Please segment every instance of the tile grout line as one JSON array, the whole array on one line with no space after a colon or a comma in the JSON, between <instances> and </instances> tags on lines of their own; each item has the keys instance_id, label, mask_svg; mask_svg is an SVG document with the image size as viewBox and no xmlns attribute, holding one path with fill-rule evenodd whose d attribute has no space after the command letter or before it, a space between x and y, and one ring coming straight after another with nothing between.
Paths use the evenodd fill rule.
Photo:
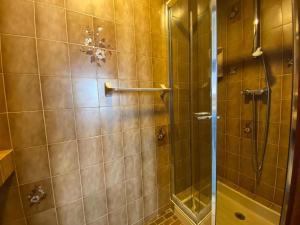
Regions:
<instances>
[{"instance_id":1,"label":"tile grout line","mask_svg":"<svg viewBox=\"0 0 300 225\"><path fill-rule=\"evenodd\" d=\"M68 26L67 13L67 9L66 0L62 0L64 1L64 12L65 18L64 16L65 28L65 32L67 44L67 53L68 61L67 63L69 76L68 74L69 81L71 82L71 90L72 106L71 111L72 109L75 137L76 146L77 160L78 172L79 178L81 201L83 221L84 224L87 224L85 212L84 198L83 189L82 178L81 173L80 156L78 143L78 139L77 124L76 119L75 106L74 101L75 103L74 92L74 87L72 74L71 67L70 47L69 38ZM99 100L98 103L99 105Z\"/></svg>"},{"instance_id":2,"label":"tile grout line","mask_svg":"<svg viewBox=\"0 0 300 225\"><path fill-rule=\"evenodd\" d=\"M36 15L36 3L37 2L33 1L33 12L34 16L33 20L34 26L34 33L35 45L35 49L37 64L37 73L39 81L39 86L41 102L42 109L42 113L44 126L45 138L45 142L48 160L48 164L51 186L52 195L54 206L55 215L56 219L56 224L58 225L58 215L56 206L56 202L52 174L50 158L49 145L47 131L46 119L45 114L44 105L42 88L40 70L40 66L38 48L37 32Z\"/></svg>"},{"instance_id":3,"label":"tile grout line","mask_svg":"<svg viewBox=\"0 0 300 225\"><path fill-rule=\"evenodd\" d=\"M150 28L150 37L151 51L150 55L151 59L152 79L153 85L152 83L153 87L155 82L154 83L153 67L154 69L153 62L153 38L152 40L153 27L151 19L151 11L152 7L151 0L147 0L149 1L149 10ZM155 178L155 182L156 188L155 186L156 196L156 207L154 212L153 213L152 211L150 216L156 215L154 216L158 215L159 203L158 199L159 197L158 180L158 176L156 175ZM157 104L155 98L156 100L156 96L154 94L153 101L153 111L154 123L154 127L153 131L155 135L156 122L155 119L155 105ZM155 172L157 173L157 165L156 146L156 141L155 143L154 156L154 161L155 165L154 166L155 168Z\"/></svg>"},{"instance_id":4,"label":"tile grout line","mask_svg":"<svg viewBox=\"0 0 300 225\"><path fill-rule=\"evenodd\" d=\"M117 36L116 19L116 4L115 0L112 1L113 7L113 19L114 33L114 37L116 48L115 46L116 54L116 66L117 72L116 77L111 79L117 82L117 86L119 87L119 76L120 72L119 65L119 57L118 44L116 34ZM107 162L104 157L104 148L103 137L101 142L102 146L102 153L103 159L104 177L105 191L106 199L106 215L108 224L109 224L110 216L109 216L113 210L109 210L108 203L108 190L107 183L108 178L106 172L105 165L106 167ZM109 108L117 107L119 112L120 114L121 112L120 130L119 130L114 133L121 133L122 135L122 125L123 119L122 108L120 102L120 96L121 95L117 94L118 102L119 103L115 105L112 100L112 104L107 106ZM118 158L118 160L123 157L123 176L122 181L125 186L125 168L124 151L122 157ZM108 135L112 135L111 133L109 134L107 133L103 134L102 128L100 133L104 136ZM125 201L127 197L126 194L126 185L125 187ZM122 141L122 152L123 150L123 139ZM100 94L100 90L98 86L98 91ZM119 209L117 210L121 209L121 205ZM101 118L101 114L100 112L100 116ZM110 97L113 98L113 96ZM113 162L113 160L110 161ZM125 217L128 218L128 216ZM127 210L126 213L127 215Z\"/></svg>"},{"instance_id":5,"label":"tile grout line","mask_svg":"<svg viewBox=\"0 0 300 225\"><path fill-rule=\"evenodd\" d=\"M120 93L119 97L119 101L121 113L121 130L120 130L122 137L122 147L121 145L122 151L122 158L121 156L123 163L123 178L122 182L124 186L123 194L125 194L125 203L124 210L126 210L126 224L128 225L129 220L128 215L128 209L127 192L126 167L125 163L126 163L125 159L124 144L123 136L124 130L124 108L126 107L122 102L122 97ZM117 17L116 12L117 12L116 8L117 6L116 0L113 1L114 15L114 20L115 34L116 50L120 51L119 53L123 53L119 50L119 46L118 41L119 43L117 36L118 31L117 28L118 23L117 22ZM117 68L118 72L117 79L119 88L122 83L120 83L120 71L119 62L120 58L118 54L117 55ZM122 205L121 207L117 210L122 209ZM132 3L132 0L129 1ZM125 96L128 98L128 95ZM126 54L128 54L127 51ZM129 53L132 54L132 53L133 52ZM136 69L135 72L136 74Z\"/></svg>"},{"instance_id":6,"label":"tile grout line","mask_svg":"<svg viewBox=\"0 0 300 225\"><path fill-rule=\"evenodd\" d=\"M143 177L143 169L142 171L143 165L141 147L141 121L140 102L140 94L138 93L136 93L137 102L138 120L138 127L137 129L139 133L139 154L134 153L136 154L133 155L138 155L140 163L141 168L140 166L139 176L138 178L141 185L141 196L133 201L131 202L136 202L142 199L142 205L144 206L144 196ZM138 58L137 51L136 31L136 13L135 4L134 0L131 0L132 4L133 22L134 44L135 48L135 71L136 75L137 85L139 88L139 80L138 69L137 56ZM143 206L142 208L142 218L140 218L144 221L145 214L144 212L144 208ZM128 213L128 206L127 207L127 215ZM127 206L128 204L128 202L126 202ZM130 178L133 179L137 179L135 178Z\"/></svg>"},{"instance_id":7,"label":"tile grout line","mask_svg":"<svg viewBox=\"0 0 300 225\"><path fill-rule=\"evenodd\" d=\"M238 166L240 172L241 170L241 142L243 134L242 132L243 128L242 123L242 112L243 108L242 106L243 96L240 96L241 101L240 101L239 105L240 109L239 115L240 125L239 145L238 158L239 156ZM242 81L243 76L244 72L244 62L242 65L240 80L240 88L241 92L243 90ZM240 4L241 10L240 8L241 14L241 21L244 21L244 11L242 10L244 7L243 1L241 1ZM242 34L242 41L245 39L244 34L245 27L243 22L241 26ZM241 182L241 176L239 172L238 173L238 185L241 186L240 184Z\"/></svg>"}]
</instances>

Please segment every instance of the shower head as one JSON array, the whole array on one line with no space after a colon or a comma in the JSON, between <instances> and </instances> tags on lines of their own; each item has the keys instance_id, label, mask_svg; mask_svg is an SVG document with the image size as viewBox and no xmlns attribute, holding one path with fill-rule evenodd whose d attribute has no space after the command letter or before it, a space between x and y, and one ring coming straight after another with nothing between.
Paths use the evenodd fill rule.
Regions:
<instances>
[{"instance_id":1,"label":"shower head","mask_svg":"<svg viewBox=\"0 0 300 225\"><path fill-rule=\"evenodd\" d=\"M263 52L261 47L259 47L253 50L255 51L252 52L252 56L255 58L260 56L264 53Z\"/></svg>"}]
</instances>

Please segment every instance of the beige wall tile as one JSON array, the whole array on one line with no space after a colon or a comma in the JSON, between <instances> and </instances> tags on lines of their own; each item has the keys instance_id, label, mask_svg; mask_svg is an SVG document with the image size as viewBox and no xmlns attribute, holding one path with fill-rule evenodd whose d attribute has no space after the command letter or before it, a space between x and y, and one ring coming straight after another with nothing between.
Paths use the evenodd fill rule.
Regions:
<instances>
[{"instance_id":1,"label":"beige wall tile","mask_svg":"<svg viewBox=\"0 0 300 225\"><path fill-rule=\"evenodd\" d=\"M11 148L10 138L9 133L9 127L8 123L7 114L0 114L0 148L3 149L7 149Z\"/></svg>"},{"instance_id":2,"label":"beige wall tile","mask_svg":"<svg viewBox=\"0 0 300 225\"><path fill-rule=\"evenodd\" d=\"M121 156L121 158L116 159L113 161L106 163L105 164L106 183L106 187L110 187L119 183L123 181L124 181L125 176L124 165L124 160Z\"/></svg>"},{"instance_id":3,"label":"beige wall tile","mask_svg":"<svg viewBox=\"0 0 300 225\"><path fill-rule=\"evenodd\" d=\"M74 170L78 169L78 162L77 145L75 141L69 141L71 142L66 142L57 144L49 145L49 153L50 161L52 176L60 175L65 174Z\"/></svg>"},{"instance_id":4,"label":"beige wall tile","mask_svg":"<svg viewBox=\"0 0 300 225\"><path fill-rule=\"evenodd\" d=\"M89 195L94 194L101 191L105 188L104 173L104 169L103 164L98 164L91 166L81 170L81 175L82 187L83 195L85 196Z\"/></svg>"},{"instance_id":5,"label":"beige wall tile","mask_svg":"<svg viewBox=\"0 0 300 225\"><path fill-rule=\"evenodd\" d=\"M143 199L141 198L128 204L127 206L128 220L128 224L135 224L140 220L143 218Z\"/></svg>"},{"instance_id":6,"label":"beige wall tile","mask_svg":"<svg viewBox=\"0 0 300 225\"><path fill-rule=\"evenodd\" d=\"M103 157L105 162L108 162L119 158L124 156L123 147L122 149L123 144L122 139L122 133L115 133L111 135L106 135L102 137L103 147Z\"/></svg>"},{"instance_id":7,"label":"beige wall tile","mask_svg":"<svg viewBox=\"0 0 300 225\"><path fill-rule=\"evenodd\" d=\"M92 138L82 139L78 141L78 147L80 163L81 168L83 168L99 163L103 161L102 144L101 137L94 137Z\"/></svg>"},{"instance_id":8,"label":"beige wall tile","mask_svg":"<svg viewBox=\"0 0 300 225\"><path fill-rule=\"evenodd\" d=\"M126 224L127 220L127 212L125 207L121 207L121 208L115 210L109 213L108 216L109 224L114 225L122 224Z\"/></svg>"},{"instance_id":9,"label":"beige wall tile","mask_svg":"<svg viewBox=\"0 0 300 225\"><path fill-rule=\"evenodd\" d=\"M118 67L119 71L118 76L119 79L132 79L130 80L136 79L137 75L136 74L136 58L134 54L120 53L117 54L118 63Z\"/></svg>"},{"instance_id":10,"label":"beige wall tile","mask_svg":"<svg viewBox=\"0 0 300 225\"><path fill-rule=\"evenodd\" d=\"M80 225L84 223L84 219L83 210L82 200L79 200L75 202L58 208L57 211L58 216L58 220L59 224L70 225Z\"/></svg>"},{"instance_id":11,"label":"beige wall tile","mask_svg":"<svg viewBox=\"0 0 300 225\"><path fill-rule=\"evenodd\" d=\"M115 14L116 22L122 24L133 25L134 22L133 7L132 1L116 0L115 3Z\"/></svg>"},{"instance_id":12,"label":"beige wall tile","mask_svg":"<svg viewBox=\"0 0 300 225\"><path fill-rule=\"evenodd\" d=\"M13 188L10 188L8 183L0 190L1 196L6 196L6 198L2 197L3 198L0 198L1 203L0 206L1 212L3 213L0 219L1 223L5 224L5 223L9 224L18 219L20 219L25 216L23 211L20 199L19 191L17 187Z\"/></svg>"},{"instance_id":13,"label":"beige wall tile","mask_svg":"<svg viewBox=\"0 0 300 225\"><path fill-rule=\"evenodd\" d=\"M107 196L107 203L108 211L110 212L115 210L119 208L120 205L125 205L126 203L125 187L125 183L123 182L121 182L111 187L106 190Z\"/></svg>"},{"instance_id":14,"label":"beige wall tile","mask_svg":"<svg viewBox=\"0 0 300 225\"><path fill-rule=\"evenodd\" d=\"M41 77L41 85L43 97L43 103L44 109L55 109L62 108L66 109L68 108L72 108L72 84L70 79L69 78L65 78L48 76L45 76Z\"/></svg>"},{"instance_id":15,"label":"beige wall tile","mask_svg":"<svg viewBox=\"0 0 300 225\"><path fill-rule=\"evenodd\" d=\"M122 113L123 123L122 122L123 129L130 129L137 128L139 125L139 117L138 106L131 106L127 107L123 107L122 109Z\"/></svg>"},{"instance_id":16,"label":"beige wall tile","mask_svg":"<svg viewBox=\"0 0 300 225\"><path fill-rule=\"evenodd\" d=\"M152 69L153 77L153 81L158 82L166 82L167 80L168 79L164 76L161 75L164 74L167 72L167 63L166 59L158 58L152 58L152 62L153 70Z\"/></svg>"},{"instance_id":17,"label":"beige wall tile","mask_svg":"<svg viewBox=\"0 0 300 225\"><path fill-rule=\"evenodd\" d=\"M151 105L140 105L140 124L141 128L147 127L151 127L154 126L154 106L150 104Z\"/></svg>"},{"instance_id":18,"label":"beige wall tile","mask_svg":"<svg viewBox=\"0 0 300 225\"><path fill-rule=\"evenodd\" d=\"M51 209L44 211L40 213L35 214L31 217L28 217L27 219L27 223L30 225L38 225L42 224L47 225L55 225L57 224L56 217L56 212L54 208L52 209Z\"/></svg>"},{"instance_id":19,"label":"beige wall tile","mask_svg":"<svg viewBox=\"0 0 300 225\"><path fill-rule=\"evenodd\" d=\"M97 136L101 134L100 114L100 113L98 108L87 108L83 109L80 109L76 110L76 124L77 134L78 138L85 138L90 137Z\"/></svg>"},{"instance_id":20,"label":"beige wall tile","mask_svg":"<svg viewBox=\"0 0 300 225\"><path fill-rule=\"evenodd\" d=\"M92 29L93 25L93 20L91 16L86 15L70 11L67 11L67 21L68 35L68 39L70 43L75 43L82 44L84 43L85 33L85 32L87 28Z\"/></svg>"},{"instance_id":21,"label":"beige wall tile","mask_svg":"<svg viewBox=\"0 0 300 225\"><path fill-rule=\"evenodd\" d=\"M39 60L40 74L43 75L58 75L65 76L69 75L69 68L68 49L68 45L64 43L51 41L42 40L38 40L38 48Z\"/></svg>"},{"instance_id":22,"label":"beige wall tile","mask_svg":"<svg viewBox=\"0 0 300 225\"><path fill-rule=\"evenodd\" d=\"M106 134L120 131L122 126L122 112L120 107L101 107L100 110L102 134Z\"/></svg>"},{"instance_id":23,"label":"beige wall tile","mask_svg":"<svg viewBox=\"0 0 300 225\"><path fill-rule=\"evenodd\" d=\"M99 107L98 94L97 80L95 79L75 79L74 78L73 83L74 101L75 107Z\"/></svg>"},{"instance_id":24,"label":"beige wall tile","mask_svg":"<svg viewBox=\"0 0 300 225\"><path fill-rule=\"evenodd\" d=\"M64 7L64 0L37 0L38 2L52 4L57 6Z\"/></svg>"},{"instance_id":25,"label":"beige wall tile","mask_svg":"<svg viewBox=\"0 0 300 225\"><path fill-rule=\"evenodd\" d=\"M262 29L265 30L272 28L277 27L280 25L282 25L282 13L281 6L282 8L281 1L274 0L271 4L270 1L266 1L266 3L262 3L262 10L261 14L262 25Z\"/></svg>"},{"instance_id":26,"label":"beige wall tile","mask_svg":"<svg viewBox=\"0 0 300 225\"><path fill-rule=\"evenodd\" d=\"M66 31L65 10L65 9L37 3L35 4L36 10L36 29L37 37L45 39L48 39L62 41L66 41L67 37ZM51 23L49 23L49 18L51 18Z\"/></svg>"},{"instance_id":27,"label":"beige wall tile","mask_svg":"<svg viewBox=\"0 0 300 225\"><path fill-rule=\"evenodd\" d=\"M45 136L45 131L43 117L42 112L24 112L22 113L10 113L9 116L11 133L13 145L14 148L21 148L34 146L38 146L42 145L46 143Z\"/></svg>"},{"instance_id":28,"label":"beige wall tile","mask_svg":"<svg viewBox=\"0 0 300 225\"><path fill-rule=\"evenodd\" d=\"M140 82L141 81L153 81L152 70L152 62L150 57L144 56L140 55L142 56L138 56L137 59L136 63L137 65L137 76Z\"/></svg>"},{"instance_id":29,"label":"beige wall tile","mask_svg":"<svg viewBox=\"0 0 300 225\"><path fill-rule=\"evenodd\" d=\"M154 192L149 194L145 196L144 197L144 217L146 217L150 216L154 213L156 212L157 208L157 192Z\"/></svg>"},{"instance_id":30,"label":"beige wall tile","mask_svg":"<svg viewBox=\"0 0 300 225\"><path fill-rule=\"evenodd\" d=\"M54 194L57 207L58 206L62 206L64 205L72 202L79 199L81 196L80 175L78 171L72 171L74 172L65 175L59 176L53 178L53 184Z\"/></svg>"},{"instance_id":31,"label":"beige wall tile","mask_svg":"<svg viewBox=\"0 0 300 225\"><path fill-rule=\"evenodd\" d=\"M0 12L1 16L0 21L0 33L14 34L28 36L33 36L35 35L34 26L34 7L33 2L28 1L16 0L18 1L1 0L0 5Z\"/></svg>"},{"instance_id":32,"label":"beige wall tile","mask_svg":"<svg viewBox=\"0 0 300 225\"><path fill-rule=\"evenodd\" d=\"M2 42L2 49L3 71L6 73L14 73L33 74L37 74L37 64L36 51L35 40L32 38L14 36L10 36L2 36L1 40Z\"/></svg>"},{"instance_id":33,"label":"beige wall tile","mask_svg":"<svg viewBox=\"0 0 300 225\"><path fill-rule=\"evenodd\" d=\"M139 55L144 55L150 57L151 57L152 53L152 47L151 36L150 32L136 32L135 35L136 49L136 53Z\"/></svg>"},{"instance_id":34,"label":"beige wall tile","mask_svg":"<svg viewBox=\"0 0 300 225\"><path fill-rule=\"evenodd\" d=\"M103 216L100 218L88 224L89 225L108 225L108 221L107 216L108 215Z\"/></svg>"},{"instance_id":35,"label":"beige wall tile","mask_svg":"<svg viewBox=\"0 0 300 225\"><path fill-rule=\"evenodd\" d=\"M0 78L0 113L3 113L7 111L6 108L6 101L5 97L4 82L3 76L1 73Z\"/></svg>"},{"instance_id":36,"label":"beige wall tile","mask_svg":"<svg viewBox=\"0 0 300 225\"><path fill-rule=\"evenodd\" d=\"M114 2L110 0L91 0L93 11L93 15L102 19L113 21L114 19Z\"/></svg>"},{"instance_id":37,"label":"beige wall tile","mask_svg":"<svg viewBox=\"0 0 300 225\"><path fill-rule=\"evenodd\" d=\"M126 181L126 196L127 202L130 202L139 199L142 195L142 181L140 177L135 177L137 178L130 179Z\"/></svg>"},{"instance_id":38,"label":"beige wall tile","mask_svg":"<svg viewBox=\"0 0 300 225\"><path fill-rule=\"evenodd\" d=\"M73 77L96 77L96 65L90 62L90 56L87 55L82 53L82 46L81 46L70 44L69 47L70 53L70 57L71 73Z\"/></svg>"},{"instance_id":39,"label":"beige wall tile","mask_svg":"<svg viewBox=\"0 0 300 225\"><path fill-rule=\"evenodd\" d=\"M130 26L129 27L126 23L125 25L116 25L116 34L117 46L117 50L123 53L134 53L135 51L135 46L134 31L134 27Z\"/></svg>"},{"instance_id":40,"label":"beige wall tile","mask_svg":"<svg viewBox=\"0 0 300 225\"><path fill-rule=\"evenodd\" d=\"M283 0L282 3L282 16L283 24L284 24L292 22L292 6L291 2L287 0Z\"/></svg>"},{"instance_id":41,"label":"beige wall tile","mask_svg":"<svg viewBox=\"0 0 300 225\"><path fill-rule=\"evenodd\" d=\"M151 27L150 18L150 7L149 1L144 2L136 1L134 3L134 22L136 33L142 32L143 33L150 32ZM141 22L142 21L144 22Z\"/></svg>"},{"instance_id":42,"label":"beige wall tile","mask_svg":"<svg viewBox=\"0 0 300 225\"><path fill-rule=\"evenodd\" d=\"M35 147L20 151L16 151L15 154L15 159L18 176L19 183L21 184L35 182L44 179L48 178L50 175L49 166L48 155L47 150L45 146L41 147Z\"/></svg>"},{"instance_id":43,"label":"beige wall tile","mask_svg":"<svg viewBox=\"0 0 300 225\"><path fill-rule=\"evenodd\" d=\"M103 190L95 194L89 196L83 199L84 203L84 207L85 213L86 222L89 223L93 222L103 216L107 213L107 209L106 196L105 190Z\"/></svg>"},{"instance_id":44,"label":"beige wall tile","mask_svg":"<svg viewBox=\"0 0 300 225\"><path fill-rule=\"evenodd\" d=\"M48 141L50 143L54 143L66 141L75 139L75 128L73 112L72 110L58 110L56 111L46 111L45 114L45 118L46 126Z\"/></svg>"},{"instance_id":45,"label":"beige wall tile","mask_svg":"<svg viewBox=\"0 0 300 225\"><path fill-rule=\"evenodd\" d=\"M124 160L125 162L125 178L127 179L138 178L136 179L141 178L142 172L142 163L141 154L134 154L136 155L126 156Z\"/></svg>"},{"instance_id":46,"label":"beige wall tile","mask_svg":"<svg viewBox=\"0 0 300 225\"><path fill-rule=\"evenodd\" d=\"M11 112L27 111L42 110L41 98L40 87L39 77L35 75L31 76L32 75L5 75L5 81L7 101L8 111Z\"/></svg>"},{"instance_id":47,"label":"beige wall tile","mask_svg":"<svg viewBox=\"0 0 300 225\"><path fill-rule=\"evenodd\" d=\"M142 153L141 152L141 143L140 145L141 140L140 135L140 131L135 129L134 129L123 132L123 143L124 155L127 156L138 154Z\"/></svg>"},{"instance_id":48,"label":"beige wall tile","mask_svg":"<svg viewBox=\"0 0 300 225\"><path fill-rule=\"evenodd\" d=\"M88 14L92 14L92 7L91 0L84 1L78 0L66 0L66 8L70 10L79 12Z\"/></svg>"}]
</instances>

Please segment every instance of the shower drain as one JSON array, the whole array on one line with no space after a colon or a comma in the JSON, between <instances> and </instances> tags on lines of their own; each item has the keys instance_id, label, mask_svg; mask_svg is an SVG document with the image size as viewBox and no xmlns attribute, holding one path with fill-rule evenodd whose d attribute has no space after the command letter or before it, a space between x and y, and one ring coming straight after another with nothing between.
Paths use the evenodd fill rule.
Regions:
<instances>
[{"instance_id":1,"label":"shower drain","mask_svg":"<svg viewBox=\"0 0 300 225\"><path fill-rule=\"evenodd\" d=\"M241 220L245 220L246 219L245 215L239 212L235 212L234 214L237 219Z\"/></svg>"}]
</instances>

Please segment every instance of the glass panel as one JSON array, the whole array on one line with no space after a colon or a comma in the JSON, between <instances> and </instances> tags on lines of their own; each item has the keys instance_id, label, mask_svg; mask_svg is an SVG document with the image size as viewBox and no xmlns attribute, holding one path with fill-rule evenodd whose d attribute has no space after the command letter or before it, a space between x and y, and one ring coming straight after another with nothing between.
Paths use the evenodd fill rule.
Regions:
<instances>
[{"instance_id":1,"label":"glass panel","mask_svg":"<svg viewBox=\"0 0 300 225\"><path fill-rule=\"evenodd\" d=\"M211 143L211 120L207 116L211 116L211 68L210 64L211 59L210 55L211 45L211 25L210 21L211 19L210 0L199 0L192 2L192 9L198 9L192 11L193 36L192 37L192 55L191 92L192 130L192 158L192 169L193 179L192 183L193 187L193 193L194 203L193 208L198 214L202 209L210 207L211 195Z\"/></svg>"},{"instance_id":2,"label":"glass panel","mask_svg":"<svg viewBox=\"0 0 300 225\"><path fill-rule=\"evenodd\" d=\"M211 77L211 15L210 0L179 0L170 2L168 14L169 14L170 68L170 81L173 91L170 101L171 110L171 133L173 156L173 201L187 213L194 222L198 222L204 218L209 212L211 207L211 177L212 171L211 157L212 153L211 134L212 127L211 112Z\"/></svg>"},{"instance_id":3,"label":"glass panel","mask_svg":"<svg viewBox=\"0 0 300 225\"><path fill-rule=\"evenodd\" d=\"M191 103L190 94L190 75L189 56L189 23L188 0L177 0L170 10L170 15L169 20L171 36L171 48L172 53L170 56L172 68L172 81L171 81L173 89L172 108L172 125L173 137L174 159L174 193L182 203L188 202L191 195L192 169L190 164L191 160L191 152L190 123L191 125L190 108Z\"/></svg>"}]
</instances>

